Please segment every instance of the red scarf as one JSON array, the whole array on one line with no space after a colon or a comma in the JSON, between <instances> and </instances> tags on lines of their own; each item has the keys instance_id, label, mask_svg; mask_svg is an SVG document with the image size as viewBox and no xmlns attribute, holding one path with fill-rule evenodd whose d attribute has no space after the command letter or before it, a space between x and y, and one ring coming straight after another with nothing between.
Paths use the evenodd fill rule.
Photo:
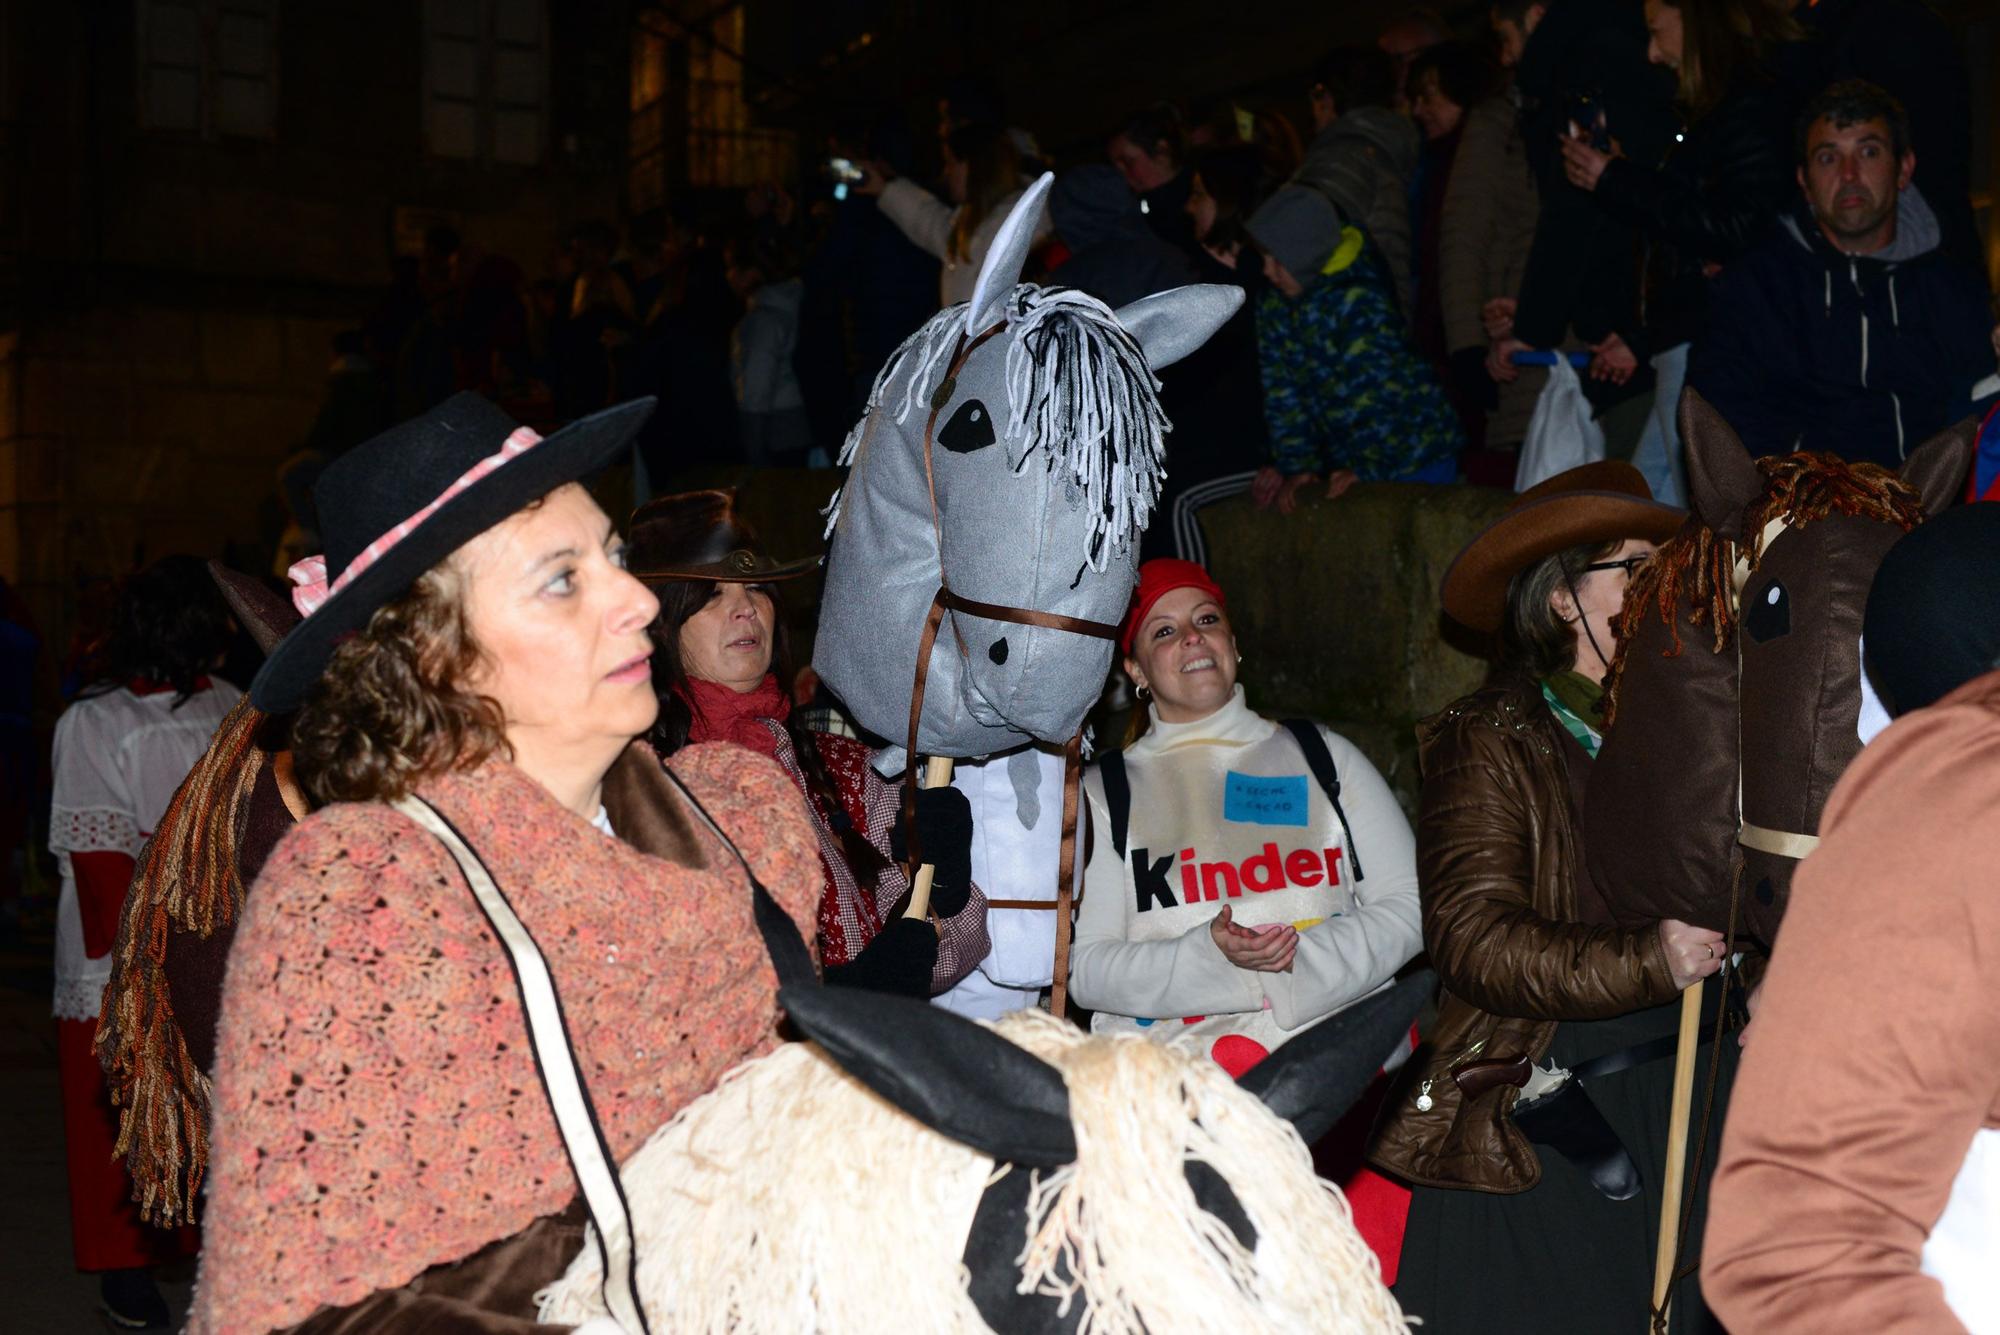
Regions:
<instances>
[{"instance_id":1,"label":"red scarf","mask_svg":"<svg viewBox=\"0 0 2000 1335\"><path fill-rule=\"evenodd\" d=\"M773 674L767 674L757 688L742 693L724 684L691 678L674 689L690 707L691 717L689 743L724 741L738 744L768 756L776 756L776 740L764 719L783 724L790 714L790 701Z\"/></svg>"}]
</instances>

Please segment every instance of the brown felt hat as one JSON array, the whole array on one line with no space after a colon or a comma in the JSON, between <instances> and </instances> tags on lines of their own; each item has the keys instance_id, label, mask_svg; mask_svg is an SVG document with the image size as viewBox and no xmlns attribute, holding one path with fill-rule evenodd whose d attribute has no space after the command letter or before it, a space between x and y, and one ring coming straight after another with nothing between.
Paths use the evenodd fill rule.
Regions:
<instances>
[{"instance_id":1,"label":"brown felt hat","mask_svg":"<svg viewBox=\"0 0 2000 1335\"><path fill-rule=\"evenodd\" d=\"M806 575L819 564L817 556L779 563L766 551L753 530L734 510L735 493L730 490L701 490L656 497L633 514L626 554L628 571L645 583L672 580L704 580L739 583L763 583Z\"/></svg>"},{"instance_id":2,"label":"brown felt hat","mask_svg":"<svg viewBox=\"0 0 2000 1335\"><path fill-rule=\"evenodd\" d=\"M229 568L212 558L207 564L208 572L237 620L266 656L303 619L290 600L258 579Z\"/></svg>"},{"instance_id":3,"label":"brown felt hat","mask_svg":"<svg viewBox=\"0 0 2000 1335\"><path fill-rule=\"evenodd\" d=\"M1686 511L1653 500L1648 484L1637 469L1623 461L1598 461L1555 475L1518 496L1507 511L1463 547L1445 573L1441 590L1443 610L1455 620L1477 631L1496 632L1503 621L1508 585L1514 576L1541 558L1574 546L1636 538L1662 543L1677 533L1686 518Z\"/></svg>"}]
</instances>

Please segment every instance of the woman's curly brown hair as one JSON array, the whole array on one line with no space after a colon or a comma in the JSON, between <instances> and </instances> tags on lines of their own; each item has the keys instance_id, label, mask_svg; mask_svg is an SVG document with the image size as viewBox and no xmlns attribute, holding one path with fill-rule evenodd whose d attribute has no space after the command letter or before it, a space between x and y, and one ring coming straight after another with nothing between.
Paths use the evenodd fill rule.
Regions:
<instances>
[{"instance_id":1,"label":"woman's curly brown hair","mask_svg":"<svg viewBox=\"0 0 2000 1335\"><path fill-rule=\"evenodd\" d=\"M377 609L364 629L339 645L295 721L292 733L296 776L316 802L393 801L429 777L455 768L470 769L496 754L511 758L499 703L463 686L482 658L465 613L462 576L447 562L421 576L408 594Z\"/></svg>"}]
</instances>

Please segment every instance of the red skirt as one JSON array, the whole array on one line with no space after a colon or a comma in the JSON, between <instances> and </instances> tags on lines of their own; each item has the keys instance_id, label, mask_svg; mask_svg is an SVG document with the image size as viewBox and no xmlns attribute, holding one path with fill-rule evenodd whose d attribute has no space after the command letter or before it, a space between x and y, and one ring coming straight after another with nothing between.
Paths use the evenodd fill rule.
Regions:
<instances>
[{"instance_id":1,"label":"red skirt","mask_svg":"<svg viewBox=\"0 0 2000 1335\"><path fill-rule=\"evenodd\" d=\"M191 1226L170 1231L153 1228L142 1221L132 1200L133 1184L115 1151L118 1123L93 1046L97 1021L58 1020L58 1057L63 1106L73 1248L77 1269L87 1272L140 1268L196 1254L200 1232Z\"/></svg>"}]
</instances>

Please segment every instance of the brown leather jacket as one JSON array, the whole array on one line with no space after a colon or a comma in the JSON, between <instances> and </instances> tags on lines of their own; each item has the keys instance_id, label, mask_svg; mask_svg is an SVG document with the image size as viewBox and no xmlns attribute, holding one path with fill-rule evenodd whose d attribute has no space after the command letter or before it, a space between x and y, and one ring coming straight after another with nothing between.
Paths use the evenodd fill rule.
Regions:
<instances>
[{"instance_id":1,"label":"brown leather jacket","mask_svg":"<svg viewBox=\"0 0 2000 1335\"><path fill-rule=\"evenodd\" d=\"M1437 1022L1405 1072L1372 1145L1372 1162L1416 1184L1504 1193L1528 1191L1542 1176L1537 1153L1509 1116L1518 1091L1505 1086L1465 1101L1450 1075L1453 1068L1473 1058L1544 1057L1560 1021L1608 1018L1668 1002L1678 994L1655 926L1622 929L1579 921L1576 869L1581 865L1577 813L1567 756L1574 747L1532 681L1485 687L1422 722L1418 730L1423 778L1416 834L1425 944L1442 983ZM1417 1110L1420 1094L1431 1100L1427 1111Z\"/></svg>"}]
</instances>

